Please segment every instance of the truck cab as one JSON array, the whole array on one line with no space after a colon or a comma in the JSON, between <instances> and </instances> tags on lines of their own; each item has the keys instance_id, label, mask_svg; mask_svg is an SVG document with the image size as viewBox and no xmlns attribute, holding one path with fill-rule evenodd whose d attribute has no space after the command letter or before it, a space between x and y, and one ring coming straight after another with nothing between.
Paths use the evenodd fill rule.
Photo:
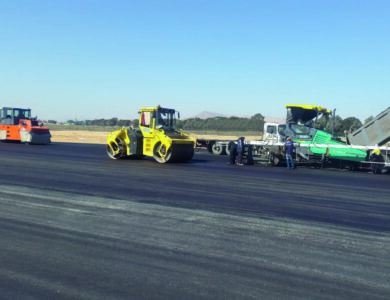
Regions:
<instances>
[{"instance_id":1,"label":"truck cab","mask_svg":"<svg viewBox=\"0 0 390 300\"><path fill-rule=\"evenodd\" d=\"M279 143L284 142L285 138L285 134L286 124L270 123L264 123L263 136L263 140L268 141L274 143Z\"/></svg>"}]
</instances>

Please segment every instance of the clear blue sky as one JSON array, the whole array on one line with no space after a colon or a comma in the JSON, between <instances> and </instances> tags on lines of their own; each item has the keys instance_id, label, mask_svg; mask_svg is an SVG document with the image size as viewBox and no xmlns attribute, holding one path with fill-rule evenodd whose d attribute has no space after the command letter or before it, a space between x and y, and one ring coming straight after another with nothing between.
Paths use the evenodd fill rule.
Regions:
<instances>
[{"instance_id":1,"label":"clear blue sky","mask_svg":"<svg viewBox=\"0 0 390 300\"><path fill-rule=\"evenodd\" d=\"M179 110L183 118L191 117L203 111L215 112L246 117L261 112L264 116L285 117L285 104L314 104L333 109L343 118L354 116L363 121L370 116L374 116L390 105L390 0L363 0L274 0L270 1L254 0L175 0L142 1L122 0L0 0L0 106L30 107L39 118L56 120L110 118L135 118L138 107L159 104Z\"/></svg>"}]
</instances>

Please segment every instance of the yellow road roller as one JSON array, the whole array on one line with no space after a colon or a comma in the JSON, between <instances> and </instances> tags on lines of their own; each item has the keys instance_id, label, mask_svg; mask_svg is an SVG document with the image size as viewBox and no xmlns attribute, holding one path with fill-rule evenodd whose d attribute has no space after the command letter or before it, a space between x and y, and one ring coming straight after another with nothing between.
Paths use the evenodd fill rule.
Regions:
<instances>
[{"instance_id":1,"label":"yellow road roller","mask_svg":"<svg viewBox=\"0 0 390 300\"><path fill-rule=\"evenodd\" d=\"M192 159L194 152L195 140L181 130L175 129L176 118L179 118L179 113L176 114L175 109L161 107L160 105L153 107L142 107L139 111L139 122L138 126L125 127L113 132L107 136L107 143L106 147L108 156L113 159L118 159L126 157L141 158L146 156L153 157L158 163L177 162L186 162Z\"/></svg>"}]
</instances>

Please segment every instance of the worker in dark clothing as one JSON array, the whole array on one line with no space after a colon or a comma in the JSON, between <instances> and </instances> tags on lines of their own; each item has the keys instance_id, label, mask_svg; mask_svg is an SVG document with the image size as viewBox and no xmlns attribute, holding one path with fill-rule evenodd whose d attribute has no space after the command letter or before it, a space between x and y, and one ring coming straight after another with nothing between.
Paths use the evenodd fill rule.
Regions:
<instances>
[{"instance_id":1,"label":"worker in dark clothing","mask_svg":"<svg viewBox=\"0 0 390 300\"><path fill-rule=\"evenodd\" d=\"M293 142L291 138L292 137L288 137L286 142L285 144L285 148L286 158L287 168L295 169L294 168L294 161L293 156L294 158L295 147Z\"/></svg>"},{"instance_id":2,"label":"worker in dark clothing","mask_svg":"<svg viewBox=\"0 0 390 300\"><path fill-rule=\"evenodd\" d=\"M237 151L237 146L235 142L234 141L230 141L228 145L228 148L230 153L230 157L228 165L229 164L234 165L236 163Z\"/></svg>"},{"instance_id":3,"label":"worker in dark clothing","mask_svg":"<svg viewBox=\"0 0 390 300\"><path fill-rule=\"evenodd\" d=\"M245 138L244 137L240 137L237 142L237 165L243 165L243 158L244 146L244 142Z\"/></svg>"}]
</instances>

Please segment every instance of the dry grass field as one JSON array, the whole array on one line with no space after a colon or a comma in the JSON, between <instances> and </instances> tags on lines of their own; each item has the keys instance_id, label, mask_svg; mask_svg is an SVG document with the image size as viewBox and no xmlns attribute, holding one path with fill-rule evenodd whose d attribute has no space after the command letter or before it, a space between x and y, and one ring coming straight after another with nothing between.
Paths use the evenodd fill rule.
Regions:
<instances>
[{"instance_id":1,"label":"dry grass field","mask_svg":"<svg viewBox=\"0 0 390 300\"><path fill-rule=\"evenodd\" d=\"M110 133L108 132L103 132L83 130L51 130L52 138L52 142L61 142L84 143L88 143L105 144L107 135ZM191 134L192 137L198 139L212 139L235 140L240 136L228 134L209 134L205 133L199 134L200 133ZM256 136L251 133L251 135L247 135L243 134L247 140L257 140L261 138L261 136Z\"/></svg>"},{"instance_id":2,"label":"dry grass field","mask_svg":"<svg viewBox=\"0 0 390 300\"><path fill-rule=\"evenodd\" d=\"M52 142L62 142L85 143L92 143L103 144L105 143L108 132L101 132L77 130L73 131L72 130L68 131L55 131L51 130L52 140Z\"/></svg>"}]
</instances>

